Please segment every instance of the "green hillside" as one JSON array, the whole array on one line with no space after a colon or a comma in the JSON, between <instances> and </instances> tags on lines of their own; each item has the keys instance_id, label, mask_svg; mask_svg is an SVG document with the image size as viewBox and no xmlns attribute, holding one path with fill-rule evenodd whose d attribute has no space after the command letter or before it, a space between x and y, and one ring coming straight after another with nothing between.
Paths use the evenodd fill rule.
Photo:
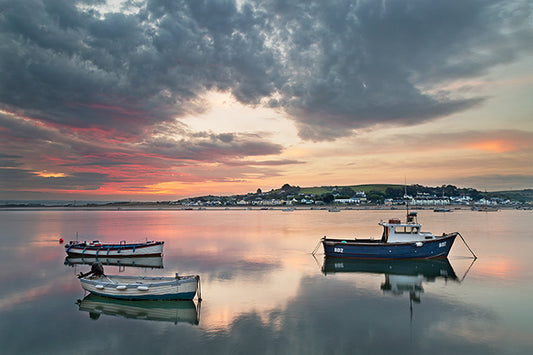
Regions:
<instances>
[{"instance_id":1,"label":"green hillside","mask_svg":"<svg viewBox=\"0 0 533 355\"><path fill-rule=\"evenodd\" d=\"M300 189L300 193L320 195L327 193L332 192L334 188L341 189L346 187L350 188L356 192L359 191L364 191L367 195L372 191L376 191L384 194L387 188L403 188L403 185L381 184L366 184L362 185L358 185L336 186L332 186L310 187L304 187Z\"/></svg>"},{"instance_id":2,"label":"green hillside","mask_svg":"<svg viewBox=\"0 0 533 355\"><path fill-rule=\"evenodd\" d=\"M523 190L498 191L487 193L488 195L498 197L505 198L516 201L523 202L532 202L533 200L533 189L525 189Z\"/></svg>"}]
</instances>

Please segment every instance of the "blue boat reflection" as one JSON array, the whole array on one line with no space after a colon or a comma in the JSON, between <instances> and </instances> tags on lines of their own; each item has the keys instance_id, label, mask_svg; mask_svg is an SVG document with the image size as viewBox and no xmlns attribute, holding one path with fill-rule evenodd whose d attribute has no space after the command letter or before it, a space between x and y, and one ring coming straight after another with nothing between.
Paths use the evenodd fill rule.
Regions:
<instances>
[{"instance_id":1,"label":"blue boat reflection","mask_svg":"<svg viewBox=\"0 0 533 355\"><path fill-rule=\"evenodd\" d=\"M96 320L102 315L114 316L132 319L146 320L179 323L186 323L194 325L198 325L200 316L200 302L197 307L193 301L149 301L145 300L141 301L120 300L89 294L82 300L78 300L77 303L80 311L88 312L91 319Z\"/></svg>"},{"instance_id":2,"label":"blue boat reflection","mask_svg":"<svg viewBox=\"0 0 533 355\"><path fill-rule=\"evenodd\" d=\"M100 262L103 265L115 265L121 267L134 267L157 268L163 268L163 261L161 256L141 257L123 257L119 258L107 257L93 257L71 256L67 256L65 259L64 264L69 266L82 265L91 265L96 262Z\"/></svg>"},{"instance_id":3,"label":"blue boat reflection","mask_svg":"<svg viewBox=\"0 0 533 355\"><path fill-rule=\"evenodd\" d=\"M380 288L385 293L390 293L394 295L401 295L408 292L411 301L418 303L423 292L423 282L433 282L438 279L442 279L446 281L460 281L447 258L437 259L403 260L369 260L338 258L326 257L323 264L322 271L325 275L339 273L361 273L382 274L386 277Z\"/></svg>"}]
</instances>

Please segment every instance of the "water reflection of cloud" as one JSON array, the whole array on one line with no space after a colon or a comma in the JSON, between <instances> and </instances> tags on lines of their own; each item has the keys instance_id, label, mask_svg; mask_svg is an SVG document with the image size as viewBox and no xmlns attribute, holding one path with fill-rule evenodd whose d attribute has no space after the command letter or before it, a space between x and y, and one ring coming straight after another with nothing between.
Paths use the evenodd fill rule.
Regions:
<instances>
[{"instance_id":1,"label":"water reflection of cloud","mask_svg":"<svg viewBox=\"0 0 533 355\"><path fill-rule=\"evenodd\" d=\"M488 309L447 299L434 294L425 293L421 303L414 305L411 318L408 296L380 295L358 287L353 283L317 275L302 278L297 286L297 293L285 303L262 310L257 309L231 314L225 326L209 323L208 313L217 312L216 294L211 294L203 303L199 327L189 325L105 317L91 321L86 313L74 311L74 301L61 295L45 295L43 301L48 307L35 310L30 318L45 319L70 303L69 312L63 310L57 322L51 319L53 327L31 322L20 311L5 312L0 328L9 339L6 349L12 353L32 352L38 344L40 353L70 353L74 348L86 353L100 352L104 343L107 353L172 353L176 352L210 354L325 354L368 353L377 354L402 353L432 353L436 354L467 353L497 354L504 353L525 353L533 348L526 337L516 344L511 344L512 339L506 339L499 319ZM16 334L9 331L7 324L17 329L25 328L25 334ZM78 325L73 328L69 326L73 321Z\"/></svg>"},{"instance_id":2,"label":"water reflection of cloud","mask_svg":"<svg viewBox=\"0 0 533 355\"><path fill-rule=\"evenodd\" d=\"M479 263L479 266L476 266L477 272L485 277L490 277L490 279L507 279L511 278L516 279L520 279L523 271L517 261L499 256L496 256L489 259L491 260L485 260Z\"/></svg>"},{"instance_id":3,"label":"water reflection of cloud","mask_svg":"<svg viewBox=\"0 0 533 355\"><path fill-rule=\"evenodd\" d=\"M181 255L172 259L165 259L165 268L174 268L184 270L194 270L195 273L201 274L204 279L215 279L230 280L239 277L260 279L276 270L279 270L282 266L279 260L275 260L268 258L262 259L258 258L251 260L244 258L239 255L224 253L217 253L205 254L194 255Z\"/></svg>"},{"instance_id":4,"label":"water reflection of cloud","mask_svg":"<svg viewBox=\"0 0 533 355\"><path fill-rule=\"evenodd\" d=\"M453 305L440 298L426 295L422 303L416 305L411 320L408 297L377 297L372 293L359 290L352 284L338 282L338 280L313 277L307 277L301 281L298 295L281 308L271 310L266 317L256 312L245 313L235 318L226 331L220 331L209 336L208 351L215 351L220 345L244 353L304 353L308 354L327 353L337 354L352 353L391 353L400 351L407 353L431 351L437 353L463 352L499 353L498 345L487 341L496 331L495 319L491 312L475 307L458 304ZM433 334L434 330L441 327L449 329L453 328L457 319L468 323L472 317L476 325L485 324L478 332L487 335L479 340L472 339L466 334L456 334L439 332L440 336ZM262 343L259 339L267 339L267 343ZM430 344L426 339L433 339Z\"/></svg>"},{"instance_id":5,"label":"water reflection of cloud","mask_svg":"<svg viewBox=\"0 0 533 355\"><path fill-rule=\"evenodd\" d=\"M30 286L17 291L2 295L0 298L0 312L6 311L22 304L38 302L42 299L56 294L58 290L65 291L72 291L74 288L69 280L61 279L56 279L54 280L44 281L44 284Z\"/></svg>"}]
</instances>

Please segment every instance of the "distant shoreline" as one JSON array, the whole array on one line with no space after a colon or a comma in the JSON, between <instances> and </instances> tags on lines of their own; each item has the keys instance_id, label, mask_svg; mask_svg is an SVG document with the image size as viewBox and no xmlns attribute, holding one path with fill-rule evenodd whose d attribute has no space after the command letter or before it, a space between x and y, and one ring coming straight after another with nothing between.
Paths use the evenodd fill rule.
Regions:
<instances>
[{"instance_id":1,"label":"distant shoreline","mask_svg":"<svg viewBox=\"0 0 533 355\"><path fill-rule=\"evenodd\" d=\"M167 206L122 206L118 207L102 206L43 206L37 207L33 206L23 207L25 206L15 207L8 206L4 207L0 206L0 211L113 211L117 212L124 211L282 211L292 209L286 213L302 210L327 211L333 208L343 211L358 210L378 210L405 211L405 206L379 206L375 205L359 206L324 205L319 207L315 206L274 206L264 207L252 206L243 207L245 206L199 207ZM475 206L461 206L446 206L450 211L441 213L453 213L453 211L470 211ZM410 206L408 210L423 210L432 211L435 209L441 209L444 207L435 205L433 206ZM497 206L497 210L505 210L528 209L530 208L511 206ZM474 210L473 212L479 212Z\"/></svg>"}]
</instances>

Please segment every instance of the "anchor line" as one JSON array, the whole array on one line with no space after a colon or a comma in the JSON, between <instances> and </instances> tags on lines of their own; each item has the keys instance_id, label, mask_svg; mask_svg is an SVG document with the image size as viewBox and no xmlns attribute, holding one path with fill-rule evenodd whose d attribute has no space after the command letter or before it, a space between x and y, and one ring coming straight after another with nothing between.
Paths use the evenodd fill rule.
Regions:
<instances>
[{"instance_id":1,"label":"anchor line","mask_svg":"<svg viewBox=\"0 0 533 355\"><path fill-rule=\"evenodd\" d=\"M466 277L468 273L472 267L476 260L477 259L473 259L472 262L465 272L463 276L460 280L459 282L461 283Z\"/></svg>"},{"instance_id":2,"label":"anchor line","mask_svg":"<svg viewBox=\"0 0 533 355\"><path fill-rule=\"evenodd\" d=\"M310 253L314 256L317 252L320 246L320 244L322 240L323 239L320 239L317 244L312 253Z\"/></svg>"},{"instance_id":3,"label":"anchor line","mask_svg":"<svg viewBox=\"0 0 533 355\"><path fill-rule=\"evenodd\" d=\"M474 257L474 260L478 259L477 258L477 257L468 245L462 235L458 232L457 233L461 238L463 241L465 245Z\"/></svg>"},{"instance_id":4,"label":"anchor line","mask_svg":"<svg viewBox=\"0 0 533 355\"><path fill-rule=\"evenodd\" d=\"M198 302L201 302L202 300L201 291L201 287L200 276L198 275L196 276L197 282L197 294Z\"/></svg>"}]
</instances>

